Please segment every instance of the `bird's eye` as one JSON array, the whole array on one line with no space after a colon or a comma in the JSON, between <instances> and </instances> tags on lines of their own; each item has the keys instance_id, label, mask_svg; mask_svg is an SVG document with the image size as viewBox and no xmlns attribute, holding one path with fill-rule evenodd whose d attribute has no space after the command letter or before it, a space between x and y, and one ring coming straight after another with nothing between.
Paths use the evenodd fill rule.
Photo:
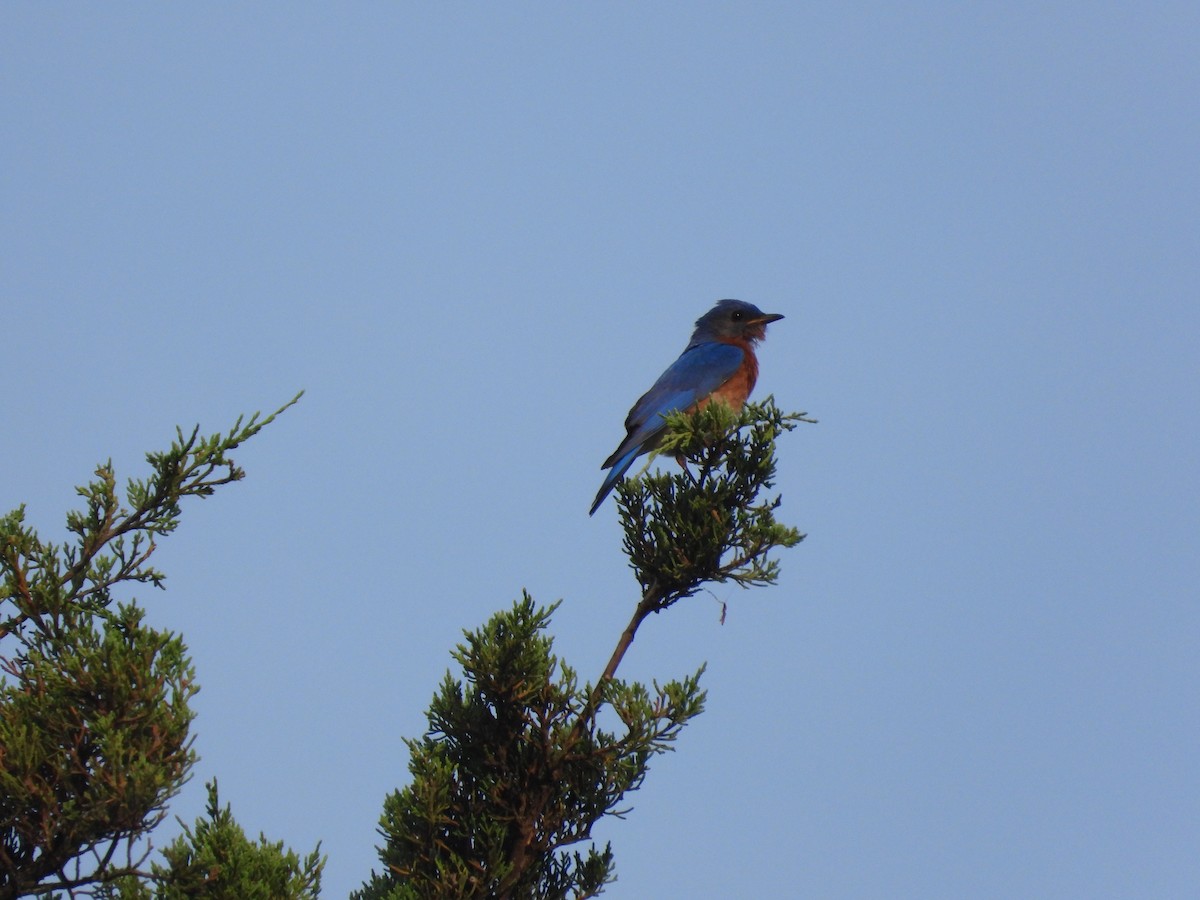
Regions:
<instances>
[{"instance_id":1,"label":"bird's eye","mask_svg":"<svg viewBox=\"0 0 1200 900\"><path fill-rule=\"evenodd\" d=\"M731 316L732 321L740 321L743 317L743 313L740 311L734 311Z\"/></svg>"}]
</instances>

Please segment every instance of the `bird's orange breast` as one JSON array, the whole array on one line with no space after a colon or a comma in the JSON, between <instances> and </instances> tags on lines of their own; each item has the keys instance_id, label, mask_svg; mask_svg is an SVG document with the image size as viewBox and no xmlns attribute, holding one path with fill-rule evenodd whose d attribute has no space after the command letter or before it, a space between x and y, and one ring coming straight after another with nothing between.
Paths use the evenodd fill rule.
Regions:
<instances>
[{"instance_id":1,"label":"bird's orange breast","mask_svg":"<svg viewBox=\"0 0 1200 900\"><path fill-rule=\"evenodd\" d=\"M758 365L755 353L749 342L738 340L728 340L723 342L736 346L743 351L743 361L730 378L708 396L695 405L697 409L702 409L715 399L719 399L736 410L740 410L752 392L758 376Z\"/></svg>"}]
</instances>

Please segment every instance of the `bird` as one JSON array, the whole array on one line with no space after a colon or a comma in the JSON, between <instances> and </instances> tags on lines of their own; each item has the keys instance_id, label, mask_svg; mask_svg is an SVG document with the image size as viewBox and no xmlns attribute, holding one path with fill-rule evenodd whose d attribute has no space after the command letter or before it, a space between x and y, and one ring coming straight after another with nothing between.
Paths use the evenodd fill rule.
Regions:
<instances>
[{"instance_id":1,"label":"bird","mask_svg":"<svg viewBox=\"0 0 1200 900\"><path fill-rule=\"evenodd\" d=\"M784 318L781 314L763 312L753 304L735 299L723 299L695 322L695 329L686 348L630 410L625 421L626 436L600 468L611 470L601 485L589 512L592 516L637 457L656 449L666 430L665 416L678 410L691 411L703 408L716 398L739 411L755 386L759 368L753 346L765 338L767 325Z\"/></svg>"}]
</instances>

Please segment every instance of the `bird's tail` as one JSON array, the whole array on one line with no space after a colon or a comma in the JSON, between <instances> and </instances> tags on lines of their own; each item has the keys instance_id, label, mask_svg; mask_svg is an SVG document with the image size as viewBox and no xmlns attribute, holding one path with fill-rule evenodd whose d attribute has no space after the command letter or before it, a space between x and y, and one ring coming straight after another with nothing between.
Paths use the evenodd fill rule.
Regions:
<instances>
[{"instance_id":1,"label":"bird's tail","mask_svg":"<svg viewBox=\"0 0 1200 900\"><path fill-rule=\"evenodd\" d=\"M625 474L631 466L641 450L641 447L635 447L613 463L610 471L604 480L589 511L589 516L593 515L616 484Z\"/></svg>"}]
</instances>

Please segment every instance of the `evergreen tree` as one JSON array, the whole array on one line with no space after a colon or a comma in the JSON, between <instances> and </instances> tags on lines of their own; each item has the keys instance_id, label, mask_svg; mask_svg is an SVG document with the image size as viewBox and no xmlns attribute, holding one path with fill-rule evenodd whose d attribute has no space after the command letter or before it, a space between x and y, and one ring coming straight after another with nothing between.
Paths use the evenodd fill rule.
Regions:
<instances>
[{"instance_id":1,"label":"evergreen tree","mask_svg":"<svg viewBox=\"0 0 1200 900\"><path fill-rule=\"evenodd\" d=\"M661 450L686 463L681 472L658 472L627 480L617 487L625 549L642 591L640 599L606 669L595 684L580 684L575 670L554 656L547 630L556 604L541 608L527 595L466 638L451 655L463 672L460 679L448 673L429 708L427 733L409 741L411 784L387 797L381 822L381 867L353 897L362 900L551 900L594 897L615 877L612 849L591 844L592 827L605 816L622 816L625 796L641 785L653 757L669 749L686 723L703 709L705 697L696 675L650 687L617 679L615 673L642 622L711 583L733 582L744 587L774 583L779 569L770 551L796 545L804 536L774 519L780 498L759 499L774 484L774 439L807 419L801 414L782 414L769 399L737 413L718 403L695 415L676 414Z\"/></svg>"},{"instance_id":2,"label":"evergreen tree","mask_svg":"<svg viewBox=\"0 0 1200 900\"><path fill-rule=\"evenodd\" d=\"M100 890L97 895L103 900L269 900L316 900L319 896L322 861L318 848L302 860L280 842L270 842L261 833L257 842L250 840L234 819L229 806L220 807L217 783L209 782L206 816L201 816L162 852L167 865L152 864L150 880L130 876Z\"/></svg>"},{"instance_id":3,"label":"evergreen tree","mask_svg":"<svg viewBox=\"0 0 1200 900\"><path fill-rule=\"evenodd\" d=\"M447 675L430 708L426 735L408 742L412 782L385 799L381 869L354 896L360 900L467 898L582 898L598 895L614 875L612 847L595 847L591 830L603 817L624 815L627 794L641 785L653 757L671 748L685 724L704 708L701 673L649 687L614 677L642 622L711 583L772 584L779 571L770 551L800 542L800 532L774 521L780 498L759 499L774 484L774 440L805 417L781 413L770 400L736 414L717 404L694 416L676 415L662 449L686 464L682 471L643 475L617 487L625 548L642 594L606 669L595 683L580 683L575 671L553 654L548 629L556 604L541 608L527 595L472 633L452 654L463 676ZM150 865L145 838L166 814L166 804L188 777L195 758L189 731L196 676L180 637L148 627L134 600L118 601L118 589L142 583L162 587L163 574L148 564L157 540L177 528L183 497L204 497L244 475L227 454L256 433L283 410L207 438L181 432L168 452L149 454L151 477L128 483L121 503L111 463L98 467L95 480L79 489L85 508L68 515L69 540L60 545L42 541L25 523L22 507L0 521L0 898L92 896L108 900L316 900L322 863L317 850L302 859L279 843L248 839L211 784L208 811Z\"/></svg>"},{"instance_id":4,"label":"evergreen tree","mask_svg":"<svg viewBox=\"0 0 1200 900\"><path fill-rule=\"evenodd\" d=\"M153 874L146 871L145 836L165 817L167 803L186 781L195 759L189 727L194 715L188 703L196 691L195 673L181 637L148 627L136 602L117 600L120 589L138 585L163 586L164 574L149 564L158 540L176 530L184 498L210 496L219 487L245 477L228 454L300 397L270 416L239 419L228 433L204 438L179 431L169 451L146 455L152 471L148 479L128 481L122 503L111 461L98 467L94 480L78 489L84 509L67 514L68 540L61 544L44 541L25 523L24 506L0 518L0 900L30 896L103 894L119 883L135 897L139 881Z\"/></svg>"}]
</instances>

